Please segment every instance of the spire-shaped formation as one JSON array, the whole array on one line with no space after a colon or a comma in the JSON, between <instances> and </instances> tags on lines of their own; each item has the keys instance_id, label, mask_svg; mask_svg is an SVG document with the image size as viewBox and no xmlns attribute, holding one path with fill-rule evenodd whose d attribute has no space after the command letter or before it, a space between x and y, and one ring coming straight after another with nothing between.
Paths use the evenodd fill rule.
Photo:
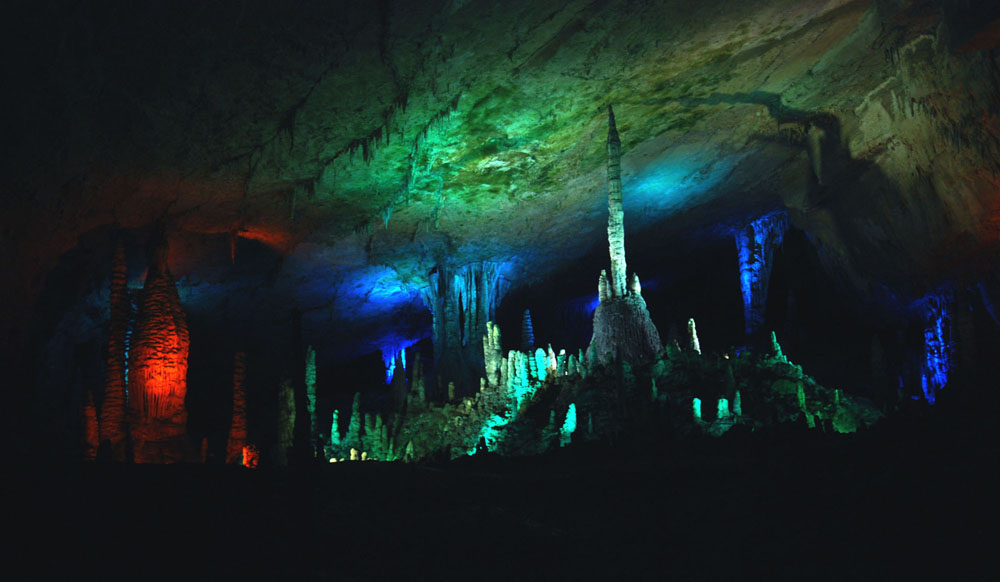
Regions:
<instances>
[{"instance_id":1,"label":"spire-shaped formation","mask_svg":"<svg viewBox=\"0 0 1000 582\"><path fill-rule=\"evenodd\" d=\"M606 362L611 358L636 364L654 357L663 349L659 334L652 322L641 294L641 286L636 274L629 280L626 269L620 160L621 156L621 142L617 131L613 109L608 105L609 129L607 144L608 154L608 205L609 209L608 238L611 266L610 275L602 269L598 285L599 304L594 313L594 331L589 350L590 357Z\"/></svg>"},{"instance_id":2,"label":"spire-shaped formation","mask_svg":"<svg viewBox=\"0 0 1000 582\"><path fill-rule=\"evenodd\" d=\"M626 264L624 242L623 210L620 159L621 159L621 144L617 130L612 106L608 104L609 130L607 140L608 162L608 205L609 209L608 238L611 263L609 286L610 294L615 297L624 297L626 293Z\"/></svg>"},{"instance_id":3,"label":"spire-shaped formation","mask_svg":"<svg viewBox=\"0 0 1000 582\"><path fill-rule=\"evenodd\" d=\"M107 448L107 452L115 461L125 461L125 437L126 429L125 420L126 398L126 341L131 308L128 295L126 259L123 245L119 241L114 252L112 263L110 298L110 325L107 349L107 362L105 386L99 419L99 441Z\"/></svg>"},{"instance_id":4,"label":"spire-shaped formation","mask_svg":"<svg viewBox=\"0 0 1000 582\"><path fill-rule=\"evenodd\" d=\"M244 460L244 452L247 442L246 392L245 388L246 360L244 352L237 352L234 357L232 408L232 418L227 445L226 462L230 464L242 464Z\"/></svg>"},{"instance_id":5,"label":"spire-shaped formation","mask_svg":"<svg viewBox=\"0 0 1000 582\"><path fill-rule=\"evenodd\" d=\"M165 238L153 246L153 255L140 300L130 352L129 371L129 409L134 458L135 462L174 462L183 460L184 455L187 414L185 403L189 347L190 343L186 320L177 289L167 264L167 250Z\"/></svg>"}]
</instances>

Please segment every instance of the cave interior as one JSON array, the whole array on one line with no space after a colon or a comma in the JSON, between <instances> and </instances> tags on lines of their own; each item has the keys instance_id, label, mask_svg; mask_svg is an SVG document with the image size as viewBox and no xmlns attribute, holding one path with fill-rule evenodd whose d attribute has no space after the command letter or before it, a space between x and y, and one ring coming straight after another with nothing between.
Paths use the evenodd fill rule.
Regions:
<instances>
[{"instance_id":1,"label":"cave interior","mask_svg":"<svg viewBox=\"0 0 1000 582\"><path fill-rule=\"evenodd\" d=\"M944 573L985 564L1000 469L995 415L1000 399L992 358L1000 354L1000 18L1000 4L975 0L705 0L331 2L73 2L51 0L12 7L2 39L10 56L4 128L12 149L2 158L2 358L9 384L3 408L18 508L24 556L56 550L69 559L25 564L34 575L77 572L224 575L376 579L399 575L503 577L886 578L916 568Z\"/></svg>"}]
</instances>

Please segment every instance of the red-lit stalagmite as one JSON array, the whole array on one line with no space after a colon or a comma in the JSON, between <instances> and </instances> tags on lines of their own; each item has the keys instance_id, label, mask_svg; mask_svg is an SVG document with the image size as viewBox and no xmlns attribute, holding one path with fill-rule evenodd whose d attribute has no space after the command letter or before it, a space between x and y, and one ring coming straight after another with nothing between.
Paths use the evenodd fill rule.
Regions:
<instances>
[{"instance_id":1,"label":"red-lit stalagmite","mask_svg":"<svg viewBox=\"0 0 1000 582\"><path fill-rule=\"evenodd\" d=\"M246 395L244 382L246 374L246 360L244 352L237 352L234 358L233 387L232 417L227 446L226 463L231 464L244 464L244 449L246 445L247 437L246 402Z\"/></svg>"},{"instance_id":2,"label":"red-lit stalagmite","mask_svg":"<svg viewBox=\"0 0 1000 582\"><path fill-rule=\"evenodd\" d=\"M140 298L137 317L130 347L129 372L129 398L130 432L132 438L135 462L144 463L176 462L184 460L187 447L185 434L187 417L185 402L189 347L189 336L185 317L174 281L168 269L166 244L162 244L155 251Z\"/></svg>"},{"instance_id":3,"label":"red-lit stalagmite","mask_svg":"<svg viewBox=\"0 0 1000 582\"><path fill-rule=\"evenodd\" d=\"M110 295L110 325L106 356L107 360L106 377L99 419L99 442L105 445L112 458L119 461L125 460L126 427L125 422L126 398L126 340L130 310L126 276L126 264L124 247L119 242L113 256Z\"/></svg>"}]
</instances>

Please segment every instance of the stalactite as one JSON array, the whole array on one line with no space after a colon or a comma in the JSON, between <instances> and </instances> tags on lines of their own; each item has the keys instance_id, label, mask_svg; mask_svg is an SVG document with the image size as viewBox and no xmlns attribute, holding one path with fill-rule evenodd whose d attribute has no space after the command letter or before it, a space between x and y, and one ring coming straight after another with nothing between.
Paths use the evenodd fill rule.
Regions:
<instances>
[{"instance_id":1,"label":"stalactite","mask_svg":"<svg viewBox=\"0 0 1000 582\"><path fill-rule=\"evenodd\" d=\"M123 245L119 242L114 251L111 276L109 337L107 347L107 358L106 377L99 421L99 441L107 448L107 452L115 461L125 461L126 426L125 422L126 406L126 367L127 363L126 344L131 307L128 296L126 259Z\"/></svg>"},{"instance_id":2,"label":"stalactite","mask_svg":"<svg viewBox=\"0 0 1000 582\"><path fill-rule=\"evenodd\" d=\"M242 464L247 440L246 395L245 385L246 369L246 357L244 352L237 352L234 357L233 376L232 411L232 417L227 446L226 463L231 464Z\"/></svg>"},{"instance_id":3,"label":"stalactite","mask_svg":"<svg viewBox=\"0 0 1000 582\"><path fill-rule=\"evenodd\" d=\"M525 309L522 317L521 330L521 343L520 350L527 353L533 350L535 345L535 340L531 316L529 309Z\"/></svg>"},{"instance_id":4,"label":"stalactite","mask_svg":"<svg viewBox=\"0 0 1000 582\"><path fill-rule=\"evenodd\" d=\"M508 266L501 263L484 262L465 265L452 274L440 268L429 277L429 287L424 290L423 299L432 312L433 322L434 366L437 379L437 388L442 391L450 382L455 383L458 394L471 394L477 390L479 380L484 374L483 354L478 343L486 329L486 323L494 318L497 306L510 285L504 275Z\"/></svg>"},{"instance_id":5,"label":"stalactite","mask_svg":"<svg viewBox=\"0 0 1000 582\"><path fill-rule=\"evenodd\" d=\"M314 457L319 456L321 449L320 427L317 419L316 408L317 401L316 388L317 375L316 370L316 353L311 345L306 348L305 375L306 397L307 410L310 424L310 437L309 441L310 455Z\"/></svg>"},{"instance_id":6,"label":"stalactite","mask_svg":"<svg viewBox=\"0 0 1000 582\"><path fill-rule=\"evenodd\" d=\"M744 306L745 332L749 335L755 333L764 321L766 303L774 249L781 243L788 226L788 217L783 213L773 213L760 218L737 230L735 236L738 253L741 287Z\"/></svg>"},{"instance_id":7,"label":"stalactite","mask_svg":"<svg viewBox=\"0 0 1000 582\"><path fill-rule=\"evenodd\" d=\"M613 109L609 104L608 109L609 129L607 143L608 160L607 169L609 217L608 230L609 249L611 261L610 284L610 294L615 297L624 297L626 293L626 273L627 269L625 257L622 193L620 160L621 156L621 144L616 127Z\"/></svg>"},{"instance_id":8,"label":"stalactite","mask_svg":"<svg viewBox=\"0 0 1000 582\"><path fill-rule=\"evenodd\" d=\"M90 461L96 460L99 443L99 432L98 417L91 390L86 390L86 399L82 408L82 422L84 430L84 459Z\"/></svg>"},{"instance_id":9,"label":"stalactite","mask_svg":"<svg viewBox=\"0 0 1000 582\"><path fill-rule=\"evenodd\" d=\"M164 242L155 247L154 254L139 301L139 307L130 349L128 399L134 458L136 462L174 462L182 460L187 418L185 399L187 388L187 372L190 341L185 317L176 286L167 266L167 250Z\"/></svg>"}]
</instances>

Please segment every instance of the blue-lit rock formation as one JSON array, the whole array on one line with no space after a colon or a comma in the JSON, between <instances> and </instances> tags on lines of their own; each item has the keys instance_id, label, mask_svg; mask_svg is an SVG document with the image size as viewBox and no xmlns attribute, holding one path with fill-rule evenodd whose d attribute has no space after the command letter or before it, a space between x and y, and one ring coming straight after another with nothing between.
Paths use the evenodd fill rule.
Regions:
<instances>
[{"instance_id":1,"label":"blue-lit rock formation","mask_svg":"<svg viewBox=\"0 0 1000 582\"><path fill-rule=\"evenodd\" d=\"M922 300L925 318L923 364L921 372L921 387L924 399L932 405L936 400L937 392L947 386L952 365L953 343L953 326L952 317L954 294L948 290L928 295Z\"/></svg>"},{"instance_id":2,"label":"blue-lit rock formation","mask_svg":"<svg viewBox=\"0 0 1000 582\"><path fill-rule=\"evenodd\" d=\"M504 276L506 267L503 263L484 262L465 265L453 271L440 266L429 278L429 285L424 289L423 298L433 315L432 337L434 349L434 374L436 380L433 387L442 394L450 383L454 384L459 395L473 394L478 388L484 369L480 339L486 331L486 322L494 318L497 306L509 287L509 283Z\"/></svg>"},{"instance_id":3,"label":"blue-lit rock formation","mask_svg":"<svg viewBox=\"0 0 1000 582\"><path fill-rule=\"evenodd\" d=\"M641 292L638 276L633 274L631 285L626 285L626 271L620 161L621 155L621 145L612 108L609 104L608 111L609 127L607 145L608 205L609 209L608 234L609 251L611 262L611 275L609 279L605 271L601 272L598 286L600 303L594 311L593 335L589 347L591 355L604 363L613 360L637 363L650 361L663 349L659 334L651 320Z\"/></svg>"},{"instance_id":4,"label":"blue-lit rock formation","mask_svg":"<svg viewBox=\"0 0 1000 582\"><path fill-rule=\"evenodd\" d=\"M764 322L767 297L775 247L781 244L784 234L788 227L788 217L783 213L773 213L755 220L736 231L735 236L738 253L740 284L743 298L745 329L747 336L755 333Z\"/></svg>"}]
</instances>

